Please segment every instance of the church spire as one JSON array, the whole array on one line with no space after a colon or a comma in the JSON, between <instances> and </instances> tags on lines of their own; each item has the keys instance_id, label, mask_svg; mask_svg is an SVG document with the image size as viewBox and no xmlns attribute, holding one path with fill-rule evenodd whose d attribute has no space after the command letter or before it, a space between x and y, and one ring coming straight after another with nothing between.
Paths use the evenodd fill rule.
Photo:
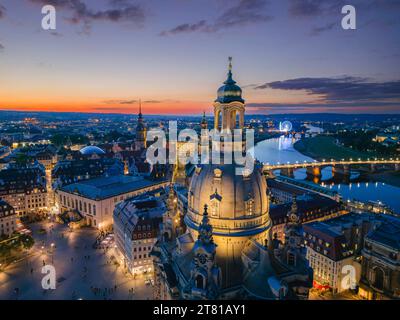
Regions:
<instances>
[{"instance_id":1,"label":"church spire","mask_svg":"<svg viewBox=\"0 0 400 320\"><path fill-rule=\"evenodd\" d=\"M207 213L208 206L204 204L204 209L202 222L199 226L199 233L198 240L205 244L212 244L213 242L212 231L212 227L210 223L209 224L208 211Z\"/></svg>"},{"instance_id":2,"label":"church spire","mask_svg":"<svg viewBox=\"0 0 400 320\"><path fill-rule=\"evenodd\" d=\"M233 84L237 83L233 80L232 75L232 57L229 57L228 60L229 61L228 68L228 75L227 80L223 83L226 84Z\"/></svg>"}]
</instances>

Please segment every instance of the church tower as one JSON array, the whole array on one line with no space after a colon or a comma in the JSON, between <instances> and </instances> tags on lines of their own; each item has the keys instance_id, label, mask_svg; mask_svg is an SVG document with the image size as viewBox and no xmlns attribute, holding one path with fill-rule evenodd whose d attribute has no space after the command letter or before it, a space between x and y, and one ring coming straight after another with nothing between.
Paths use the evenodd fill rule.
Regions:
<instances>
[{"instance_id":1,"label":"church tower","mask_svg":"<svg viewBox=\"0 0 400 320\"><path fill-rule=\"evenodd\" d=\"M285 263L289 266L295 266L299 263L299 258L301 255L301 246L303 239L302 235L302 231L300 219L298 213L297 200L295 195L292 201L292 205L290 210L288 214L288 221L284 229L285 240L282 258L284 263Z\"/></svg>"},{"instance_id":2,"label":"church tower","mask_svg":"<svg viewBox=\"0 0 400 320\"><path fill-rule=\"evenodd\" d=\"M169 187L169 193L167 201L167 212L163 216L163 230L162 228L163 240L166 241L175 240L179 236L184 233L185 229L182 226L182 217L177 205L177 197L175 193L173 184L171 183Z\"/></svg>"},{"instance_id":3,"label":"church tower","mask_svg":"<svg viewBox=\"0 0 400 320\"><path fill-rule=\"evenodd\" d=\"M228 71L227 78L223 85L218 89L217 98L214 102L214 129L218 131L221 135L221 143L217 142L215 147L219 147L222 152L224 150L229 152L234 151L238 151L244 153L245 141L243 132L244 126L245 102L242 96L242 90L233 79L232 70L232 57L229 57ZM236 129L240 129L240 131L233 131Z\"/></svg>"},{"instance_id":4,"label":"church tower","mask_svg":"<svg viewBox=\"0 0 400 320\"><path fill-rule=\"evenodd\" d=\"M191 276L187 286L184 291L185 297L187 299L214 299L218 298L220 285L221 285L221 271L216 262L216 250L217 246L214 242L212 234L212 227L209 221L207 209L207 205L205 205L202 221L199 227L198 239L195 243L192 250L193 258L191 265Z\"/></svg>"},{"instance_id":5,"label":"church tower","mask_svg":"<svg viewBox=\"0 0 400 320\"><path fill-rule=\"evenodd\" d=\"M232 70L232 57L229 57L229 61L228 72L227 78L223 85L218 90L218 96L214 103L214 129L223 131L229 129L231 130L236 129L243 129L244 123L245 102L242 98L242 91L240 87L236 83L233 79Z\"/></svg>"},{"instance_id":6,"label":"church tower","mask_svg":"<svg viewBox=\"0 0 400 320\"><path fill-rule=\"evenodd\" d=\"M143 119L141 106L141 102L139 99L139 106L138 123L136 129L135 152L136 151L141 151L145 149L146 149L147 145L146 137L147 131L147 129Z\"/></svg>"}]
</instances>

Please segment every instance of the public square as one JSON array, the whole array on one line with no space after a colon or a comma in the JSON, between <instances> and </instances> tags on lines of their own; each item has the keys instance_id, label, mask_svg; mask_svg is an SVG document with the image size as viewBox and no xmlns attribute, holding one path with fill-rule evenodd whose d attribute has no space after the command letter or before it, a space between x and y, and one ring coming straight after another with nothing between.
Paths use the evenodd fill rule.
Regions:
<instances>
[{"instance_id":1,"label":"public square","mask_svg":"<svg viewBox=\"0 0 400 320\"><path fill-rule=\"evenodd\" d=\"M123 266L115 263L116 259L112 258L115 254L113 245L108 250L92 248L98 234L95 229L85 228L71 231L67 226L46 221L30 225L35 242L34 246L30 249L28 257L14 263L0 271L0 299L39 300L77 300L81 299L100 300L144 300L153 298L153 286L145 281L150 275L133 276L125 271ZM54 265L56 272L56 290L44 290L41 283L44 276L41 271L44 264Z\"/></svg>"}]
</instances>

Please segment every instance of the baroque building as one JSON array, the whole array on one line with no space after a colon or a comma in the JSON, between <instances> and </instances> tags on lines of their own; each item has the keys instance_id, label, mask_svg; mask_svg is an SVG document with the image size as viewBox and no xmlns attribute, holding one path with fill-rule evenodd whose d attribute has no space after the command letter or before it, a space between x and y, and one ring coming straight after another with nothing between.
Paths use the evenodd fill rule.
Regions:
<instances>
[{"instance_id":1,"label":"baroque building","mask_svg":"<svg viewBox=\"0 0 400 320\"><path fill-rule=\"evenodd\" d=\"M373 300L400 299L400 218L385 215L381 215L385 217L384 221L374 228L366 235L362 252L362 268L359 295L366 299Z\"/></svg>"},{"instance_id":2,"label":"baroque building","mask_svg":"<svg viewBox=\"0 0 400 320\"><path fill-rule=\"evenodd\" d=\"M176 191L175 198L178 202L183 198L188 203L179 226L173 223L178 216L173 205L163 225L162 238L153 250L157 288L155 298L170 299L227 299L231 298L268 299L305 299L308 295L308 290L311 285L310 271L303 260L296 260L297 239L286 251L284 243L280 249L291 258L282 260L281 255L275 255L271 238L272 224L269 214L269 200L266 181L259 167L255 166L253 170L242 170L244 166L234 161L230 163L224 160L217 164L204 164L196 166L188 188L180 188L187 196L181 197ZM245 101L242 97L242 91L233 79L231 57L227 79L218 90L218 96L214 103L214 129L222 133L244 128ZM243 150L243 143L234 141L228 150ZM218 150L223 151L231 143L224 140ZM294 238L292 227L290 239ZM243 135L240 131L233 134Z\"/></svg>"}]
</instances>

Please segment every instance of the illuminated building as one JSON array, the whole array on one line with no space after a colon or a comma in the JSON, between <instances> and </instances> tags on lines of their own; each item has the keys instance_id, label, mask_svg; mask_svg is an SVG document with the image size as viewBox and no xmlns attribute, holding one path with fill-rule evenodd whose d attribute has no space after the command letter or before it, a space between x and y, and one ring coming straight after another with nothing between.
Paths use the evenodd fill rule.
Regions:
<instances>
[{"instance_id":1,"label":"illuminated building","mask_svg":"<svg viewBox=\"0 0 400 320\"><path fill-rule=\"evenodd\" d=\"M4 236L8 237L12 235L16 230L17 222L17 215L13 207L3 200L0 199L0 237Z\"/></svg>"},{"instance_id":2,"label":"illuminated building","mask_svg":"<svg viewBox=\"0 0 400 320\"><path fill-rule=\"evenodd\" d=\"M367 299L400 299L400 219L390 216L382 215L386 219L367 234L362 252L362 272L359 293L360 296Z\"/></svg>"},{"instance_id":3,"label":"illuminated building","mask_svg":"<svg viewBox=\"0 0 400 320\"><path fill-rule=\"evenodd\" d=\"M320 222L316 222L308 223L303 225L304 237L304 243L307 249L307 258L314 273L314 285L316 288L329 289L336 293L349 289L348 287L342 285L342 281L349 272L343 268L347 266L352 266L355 272L354 277L354 286L358 285L361 275L360 253L364 245L364 238L369 231L383 219L383 215L364 213L361 214L351 213L342 216Z\"/></svg>"},{"instance_id":4,"label":"illuminated building","mask_svg":"<svg viewBox=\"0 0 400 320\"><path fill-rule=\"evenodd\" d=\"M60 209L61 213L73 211L79 213L83 219L85 219L87 225L95 227L99 229L111 229L113 221L112 217L115 206L120 202L127 199L158 188L162 187L168 183L165 180L161 181L154 181L140 177L136 177L121 175L105 177L82 181L64 186L56 191L56 200Z\"/></svg>"},{"instance_id":5,"label":"illuminated building","mask_svg":"<svg viewBox=\"0 0 400 320\"><path fill-rule=\"evenodd\" d=\"M102 149L96 146L86 146L78 152L72 152L67 154L63 160L58 161L52 172L53 189L55 189L68 184L75 183L82 180L86 180L108 175L109 176L124 174L124 165L118 158L109 158Z\"/></svg>"},{"instance_id":6,"label":"illuminated building","mask_svg":"<svg viewBox=\"0 0 400 320\"><path fill-rule=\"evenodd\" d=\"M278 238L278 239L283 241L285 225L288 221L287 213L290 211L293 204L293 199L295 199L297 210L297 214L301 223L307 223L315 221L321 221L333 218L348 213L343 207L343 204L340 203L327 197L319 196L321 195L310 193L312 194L307 194L297 197L296 196L292 197L291 202L277 205L271 205L270 210L270 217L272 221L272 234Z\"/></svg>"},{"instance_id":7,"label":"illuminated building","mask_svg":"<svg viewBox=\"0 0 400 320\"><path fill-rule=\"evenodd\" d=\"M35 214L48 211L48 195L46 187L45 168L37 162L31 165L9 165L9 167L0 171L0 197L11 205L20 217L30 214Z\"/></svg>"},{"instance_id":8,"label":"illuminated building","mask_svg":"<svg viewBox=\"0 0 400 320\"><path fill-rule=\"evenodd\" d=\"M114 209L113 217L114 223L113 227L117 249L117 251L121 259L122 264L133 274L145 273L153 271L153 262L150 253L157 240L163 213L166 211L166 207L162 200L147 193L142 196L137 197L120 202Z\"/></svg>"},{"instance_id":9,"label":"illuminated building","mask_svg":"<svg viewBox=\"0 0 400 320\"><path fill-rule=\"evenodd\" d=\"M177 232L167 232L162 241L153 249L158 298L209 299L247 298L274 299L303 299L307 297L310 284L309 277L310 273L300 259L294 264L290 264L282 255L274 256L271 235L272 223L269 214L269 202L265 178L258 166L239 175L235 169L244 168L235 162L231 164L222 162L221 164L205 164L196 166L187 191L187 209L183 220L185 227ZM233 79L231 60L227 79L218 91L218 96L214 104L214 128L222 132L228 132L236 128L243 129L245 105L240 88ZM232 142L232 150L243 150L243 142ZM219 145L222 152L230 143L225 141ZM168 213L172 219L181 215Z\"/></svg>"}]
</instances>

